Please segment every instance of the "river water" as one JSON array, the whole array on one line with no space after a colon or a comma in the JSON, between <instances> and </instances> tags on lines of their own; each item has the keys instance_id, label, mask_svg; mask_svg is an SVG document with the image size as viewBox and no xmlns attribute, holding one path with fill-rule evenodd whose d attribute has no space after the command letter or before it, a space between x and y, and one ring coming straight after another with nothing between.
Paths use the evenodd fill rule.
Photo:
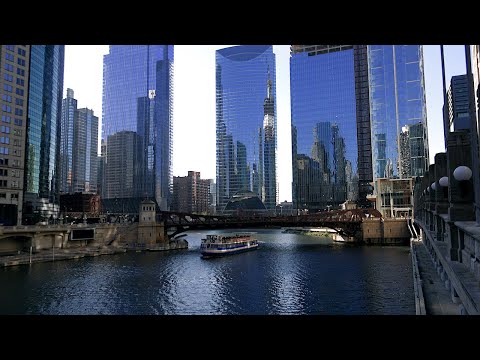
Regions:
<instances>
[{"instance_id":1,"label":"river water","mask_svg":"<svg viewBox=\"0 0 480 360\"><path fill-rule=\"evenodd\" d=\"M199 255L200 240L207 233L219 233L223 231L206 231L188 232L189 249L166 252L130 252L122 254L10 267L0 269L0 314L115 314L157 315L172 314L238 315L323 314L367 315L378 314L415 314L415 308L410 250L408 246L355 246L332 242L327 239L312 236L282 233L280 229L270 230L249 229L261 243L257 250L220 258L204 259Z\"/></svg>"}]
</instances>

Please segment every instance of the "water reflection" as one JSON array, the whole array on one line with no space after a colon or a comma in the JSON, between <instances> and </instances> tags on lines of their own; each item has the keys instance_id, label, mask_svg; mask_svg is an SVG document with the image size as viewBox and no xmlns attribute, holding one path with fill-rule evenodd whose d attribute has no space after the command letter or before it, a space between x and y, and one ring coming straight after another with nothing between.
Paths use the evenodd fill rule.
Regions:
<instances>
[{"instance_id":1,"label":"water reflection","mask_svg":"<svg viewBox=\"0 0 480 360\"><path fill-rule=\"evenodd\" d=\"M188 234L189 250L164 253L149 252L115 255L6 268L0 270L2 289L0 293L0 314L149 314L153 315L186 314L228 314L233 315L254 314L415 314L409 247L360 247L339 245L323 238L292 234L284 234L279 230L253 230L260 242L259 249L241 254L205 260L200 257L200 240L208 232L192 232Z\"/></svg>"}]
</instances>

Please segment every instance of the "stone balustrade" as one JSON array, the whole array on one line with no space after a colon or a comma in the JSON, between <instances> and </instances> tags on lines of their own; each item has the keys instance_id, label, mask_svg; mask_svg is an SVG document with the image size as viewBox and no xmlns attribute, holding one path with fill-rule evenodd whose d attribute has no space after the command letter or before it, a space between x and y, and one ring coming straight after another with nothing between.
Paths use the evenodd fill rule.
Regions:
<instances>
[{"instance_id":1,"label":"stone balustrade","mask_svg":"<svg viewBox=\"0 0 480 360\"><path fill-rule=\"evenodd\" d=\"M419 227L422 240L427 248L438 272L447 289L451 291L452 302L459 304L461 314L480 314L480 227L475 221L474 192L480 189L474 189L471 169L472 161L470 142L470 135L467 131L449 132L447 140L447 153L440 153L435 156L435 163L431 165L423 177L416 177L414 192L414 223Z\"/></svg>"}]
</instances>

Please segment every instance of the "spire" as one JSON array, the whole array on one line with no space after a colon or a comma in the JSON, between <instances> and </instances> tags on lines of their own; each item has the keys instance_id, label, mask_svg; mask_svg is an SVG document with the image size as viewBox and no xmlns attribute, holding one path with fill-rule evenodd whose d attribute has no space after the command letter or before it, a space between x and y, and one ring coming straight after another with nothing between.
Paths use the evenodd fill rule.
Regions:
<instances>
[{"instance_id":1,"label":"spire","mask_svg":"<svg viewBox=\"0 0 480 360\"><path fill-rule=\"evenodd\" d=\"M267 83L267 98L270 99L271 97L272 82L270 78L270 74L269 65L267 65L267 78L268 76Z\"/></svg>"}]
</instances>

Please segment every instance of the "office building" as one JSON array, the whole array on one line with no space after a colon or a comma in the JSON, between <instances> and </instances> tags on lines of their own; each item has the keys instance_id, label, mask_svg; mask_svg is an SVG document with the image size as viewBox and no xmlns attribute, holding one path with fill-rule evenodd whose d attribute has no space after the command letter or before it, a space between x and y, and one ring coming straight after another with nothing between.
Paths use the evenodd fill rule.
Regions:
<instances>
[{"instance_id":1,"label":"office building","mask_svg":"<svg viewBox=\"0 0 480 360\"><path fill-rule=\"evenodd\" d=\"M378 178L402 178L422 175L428 167L428 146L423 67L423 54L421 45L292 45L290 62L291 82L292 160L293 179L292 196L294 208L315 211L337 206L346 201L355 202L360 206L369 206L367 196L375 192L374 181Z\"/></svg>"},{"instance_id":2,"label":"office building","mask_svg":"<svg viewBox=\"0 0 480 360\"><path fill-rule=\"evenodd\" d=\"M64 45L32 45L30 49L30 69L28 93L28 123L26 131L24 205L23 219L24 223L35 223L40 220L47 219L53 220L58 217L59 208L58 167L58 155L60 151L60 143L59 136L61 129L61 119L63 88L64 64Z\"/></svg>"},{"instance_id":3,"label":"office building","mask_svg":"<svg viewBox=\"0 0 480 360\"><path fill-rule=\"evenodd\" d=\"M62 116L61 123L59 173L59 189L60 193L74 193L78 192L87 193L97 193L97 177L98 165L97 161L98 145L98 117L94 116L93 110L86 108L78 109L76 100L72 89L67 89L67 96L62 103Z\"/></svg>"},{"instance_id":4,"label":"office building","mask_svg":"<svg viewBox=\"0 0 480 360\"><path fill-rule=\"evenodd\" d=\"M172 211L196 214L207 214L209 209L209 198L210 180L200 178L200 172L188 171L188 175L184 177L173 177L173 188Z\"/></svg>"},{"instance_id":5,"label":"office building","mask_svg":"<svg viewBox=\"0 0 480 360\"><path fill-rule=\"evenodd\" d=\"M109 54L104 56L104 73L102 123L102 138L106 146L106 156L103 176L104 180L102 194L105 199L119 198L148 198L156 201L161 210L169 210L172 184L172 131L173 109L173 66L174 56L173 45L111 45ZM124 179L128 184L126 188L120 187L117 177L120 173L132 181ZM123 161L131 162L133 169L116 167ZM131 158L121 160L117 151L127 152ZM118 144L121 139L128 140L128 144ZM111 137L116 137L112 147Z\"/></svg>"},{"instance_id":6,"label":"office building","mask_svg":"<svg viewBox=\"0 0 480 360\"><path fill-rule=\"evenodd\" d=\"M221 213L236 194L254 192L268 210L274 212L278 201L276 171L277 132L276 115L276 75L275 56L272 45L242 45L216 50L216 112L217 198L217 211Z\"/></svg>"},{"instance_id":7,"label":"office building","mask_svg":"<svg viewBox=\"0 0 480 360\"><path fill-rule=\"evenodd\" d=\"M27 110L29 85L28 81L30 64L30 45L0 45L0 66L1 72L0 83L1 105L0 162L0 224L7 225L21 225L23 212L25 161L25 142L27 131Z\"/></svg>"}]
</instances>

